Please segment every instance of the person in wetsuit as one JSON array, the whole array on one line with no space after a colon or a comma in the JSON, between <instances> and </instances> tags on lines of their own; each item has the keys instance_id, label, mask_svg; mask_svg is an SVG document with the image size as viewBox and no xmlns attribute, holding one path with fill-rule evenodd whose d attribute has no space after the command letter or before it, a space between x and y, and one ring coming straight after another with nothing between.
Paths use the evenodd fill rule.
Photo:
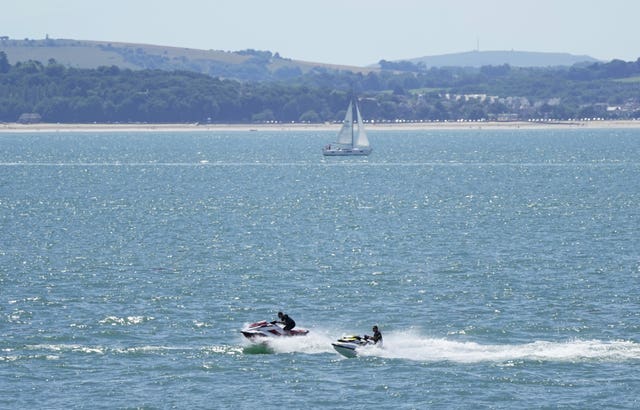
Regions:
<instances>
[{"instance_id":1,"label":"person in wetsuit","mask_svg":"<svg viewBox=\"0 0 640 410\"><path fill-rule=\"evenodd\" d=\"M293 329L296 325L295 321L286 314L282 312L278 312L278 316L279 320L273 321L271 322L272 324L277 323L283 324L284 325L284 329L287 333L288 332Z\"/></svg>"},{"instance_id":2,"label":"person in wetsuit","mask_svg":"<svg viewBox=\"0 0 640 410\"><path fill-rule=\"evenodd\" d=\"M379 330L377 325L374 325L372 329L373 333L373 336L364 335L365 340L371 340L377 345L381 347L382 345L382 336Z\"/></svg>"}]
</instances>

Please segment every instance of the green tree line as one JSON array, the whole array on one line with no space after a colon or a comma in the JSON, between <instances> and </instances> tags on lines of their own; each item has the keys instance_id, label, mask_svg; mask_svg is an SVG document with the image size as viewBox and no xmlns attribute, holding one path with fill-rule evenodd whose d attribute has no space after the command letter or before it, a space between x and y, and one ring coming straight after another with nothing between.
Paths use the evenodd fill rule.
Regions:
<instances>
[{"instance_id":1,"label":"green tree line","mask_svg":"<svg viewBox=\"0 0 640 410\"><path fill-rule=\"evenodd\" d=\"M305 74L295 72L267 81L239 81L186 71L136 70L122 69L115 66L84 69L66 67L50 59L46 64L36 61L20 62L10 65L4 52L0 52L0 121L9 122L16 121L22 113L38 113L44 122L81 123L97 122L116 123L146 122L161 123L202 122L222 123L285 122L319 122L341 120L350 94L357 94L361 99L362 110L367 119L376 121L467 120L495 119L502 115L510 115L521 119L534 118L567 119L585 117L620 118L640 118L640 60L628 63L615 60L610 63L568 68L515 68L507 65L472 68L427 68L418 65L412 72L410 63L401 65L402 70L390 69L365 74L316 68Z\"/></svg>"}]
</instances>

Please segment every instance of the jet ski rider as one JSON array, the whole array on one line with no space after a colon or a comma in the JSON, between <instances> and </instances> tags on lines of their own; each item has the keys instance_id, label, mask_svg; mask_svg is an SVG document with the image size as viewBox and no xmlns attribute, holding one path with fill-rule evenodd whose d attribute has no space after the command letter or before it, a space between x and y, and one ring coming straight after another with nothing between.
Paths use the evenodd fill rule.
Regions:
<instances>
[{"instance_id":1,"label":"jet ski rider","mask_svg":"<svg viewBox=\"0 0 640 410\"><path fill-rule=\"evenodd\" d=\"M374 325L372 329L373 332L373 336L366 335L364 336L365 340L371 340L377 345L382 348L382 336L379 330L377 325Z\"/></svg>"},{"instance_id":2,"label":"jet ski rider","mask_svg":"<svg viewBox=\"0 0 640 410\"><path fill-rule=\"evenodd\" d=\"M286 314L282 312L278 312L278 316L279 320L273 321L271 322L272 324L279 323L284 325L283 331L290 332L296 325L295 321Z\"/></svg>"}]
</instances>

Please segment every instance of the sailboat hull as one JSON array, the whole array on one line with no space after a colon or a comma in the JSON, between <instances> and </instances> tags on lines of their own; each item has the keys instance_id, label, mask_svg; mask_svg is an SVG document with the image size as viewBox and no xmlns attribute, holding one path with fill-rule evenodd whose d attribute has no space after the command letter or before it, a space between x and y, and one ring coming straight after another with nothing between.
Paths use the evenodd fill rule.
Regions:
<instances>
[{"instance_id":1,"label":"sailboat hull","mask_svg":"<svg viewBox=\"0 0 640 410\"><path fill-rule=\"evenodd\" d=\"M364 156L368 155L372 152L372 148L337 148L332 147L328 148L323 148L323 156Z\"/></svg>"}]
</instances>

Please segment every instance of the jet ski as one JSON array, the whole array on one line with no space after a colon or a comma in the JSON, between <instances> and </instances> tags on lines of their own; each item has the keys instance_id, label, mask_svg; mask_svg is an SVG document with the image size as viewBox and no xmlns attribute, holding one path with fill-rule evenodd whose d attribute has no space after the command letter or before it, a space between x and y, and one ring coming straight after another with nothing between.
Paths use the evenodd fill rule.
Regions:
<instances>
[{"instance_id":1,"label":"jet ski","mask_svg":"<svg viewBox=\"0 0 640 410\"><path fill-rule=\"evenodd\" d=\"M331 344L337 352L342 355L348 358L353 358L357 356L357 350L362 348L366 346L375 346L375 344L372 340L365 336L349 335L351 336L344 336Z\"/></svg>"},{"instance_id":2,"label":"jet ski","mask_svg":"<svg viewBox=\"0 0 640 410\"><path fill-rule=\"evenodd\" d=\"M310 332L307 329L295 328L289 331L285 331L281 325L266 321L260 321L250 324L241 330L242 334L249 340L260 340L266 338L278 337L305 336Z\"/></svg>"}]
</instances>

